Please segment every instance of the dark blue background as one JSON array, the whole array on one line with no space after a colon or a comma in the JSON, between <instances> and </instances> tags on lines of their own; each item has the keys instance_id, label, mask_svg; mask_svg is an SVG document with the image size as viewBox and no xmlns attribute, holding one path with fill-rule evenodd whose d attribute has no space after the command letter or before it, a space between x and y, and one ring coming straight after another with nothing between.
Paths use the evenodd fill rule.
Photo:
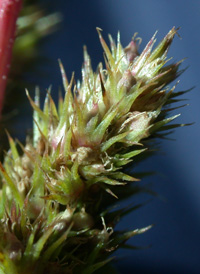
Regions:
<instances>
[{"instance_id":1,"label":"dark blue background","mask_svg":"<svg viewBox=\"0 0 200 274\"><path fill-rule=\"evenodd\" d=\"M187 70L180 78L180 82L176 90L185 90L197 86L183 97L188 99L189 106L174 112L183 114L177 119L177 123L187 123L196 122L191 126L177 129L171 136L177 141L161 141L161 153L149 159L140 165L136 170L145 171L154 170L158 172L154 177L143 179L146 184L152 183L152 189L159 193L164 199L155 198L145 206L122 220L118 228L131 229L146 226L152 223L156 225L148 232L129 241L132 245L145 246L152 245L149 249L133 251L129 250L122 250L115 253L121 258L117 264L120 273L187 273L191 274L200 273L200 147L199 143L200 101L200 60L199 56L200 46L200 1L192 0L188 1L146 0L133 1L129 0L105 0L87 1L75 0L71 1L65 0L58 0L49 2L49 10L63 12L64 20L59 31L47 39L42 52L51 59L50 66L45 68L47 73L45 78L37 83L42 87L43 91L52 83L55 97L58 87L62 85L57 59L61 58L69 79L72 71L75 71L76 79L81 77L82 53L82 46L86 45L91 56L94 69L99 61L103 61L102 49L99 42L96 30L97 26L103 29L103 35L106 39L109 32L114 38L120 30L122 44L126 46L136 31L143 40L140 49L144 47L156 30L160 30L157 35L158 42L174 26L181 27L179 33L183 39L176 37L169 53L169 57L173 56L175 61L187 57L181 68L189 66ZM30 119L24 119L24 128L30 127ZM133 198L131 202L136 202Z\"/></svg>"}]
</instances>

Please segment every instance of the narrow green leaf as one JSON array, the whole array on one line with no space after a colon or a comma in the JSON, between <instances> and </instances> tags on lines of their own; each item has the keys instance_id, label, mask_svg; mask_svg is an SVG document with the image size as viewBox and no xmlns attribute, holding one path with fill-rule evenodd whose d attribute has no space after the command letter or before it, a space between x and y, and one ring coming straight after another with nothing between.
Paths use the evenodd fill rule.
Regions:
<instances>
[{"instance_id":1,"label":"narrow green leaf","mask_svg":"<svg viewBox=\"0 0 200 274\"><path fill-rule=\"evenodd\" d=\"M114 246L120 245L127 241L130 238L139 234L141 234L147 231L151 228L152 228L152 225L139 229L136 229L132 231L126 232L120 232L118 236L117 236L111 240L109 245Z\"/></svg>"},{"instance_id":2,"label":"narrow green leaf","mask_svg":"<svg viewBox=\"0 0 200 274\"><path fill-rule=\"evenodd\" d=\"M119 154L115 155L117 156L117 158L121 159L126 158L124 159L129 159L138 155L143 152L147 150L146 148L144 149L134 150L130 152L123 154Z\"/></svg>"},{"instance_id":3,"label":"narrow green leaf","mask_svg":"<svg viewBox=\"0 0 200 274\"><path fill-rule=\"evenodd\" d=\"M101 44L104 50L110 66L113 70L115 66L115 61L110 51L110 50L104 40L101 34L101 31L103 31L99 28L97 28L97 30Z\"/></svg>"},{"instance_id":4,"label":"narrow green leaf","mask_svg":"<svg viewBox=\"0 0 200 274\"><path fill-rule=\"evenodd\" d=\"M6 196L6 192L4 186L0 192L0 219L2 219L5 213Z\"/></svg>"},{"instance_id":5,"label":"narrow green leaf","mask_svg":"<svg viewBox=\"0 0 200 274\"><path fill-rule=\"evenodd\" d=\"M39 256L40 256L45 244L53 232L53 227L49 227L40 238L33 246L32 252L33 260L38 260Z\"/></svg>"},{"instance_id":6,"label":"narrow green leaf","mask_svg":"<svg viewBox=\"0 0 200 274\"><path fill-rule=\"evenodd\" d=\"M25 250L23 255L24 255L25 260L27 260L27 262L30 258L30 256L31 258L33 254L32 250L33 252L33 245L35 237L35 234L37 229L37 225L36 224L32 231L28 239Z\"/></svg>"},{"instance_id":7,"label":"narrow green leaf","mask_svg":"<svg viewBox=\"0 0 200 274\"><path fill-rule=\"evenodd\" d=\"M35 103L31 98L29 94L28 90L26 90L26 94L31 104L31 105L36 112L37 112L39 117L45 122L43 123L47 123L48 122L48 118L43 112Z\"/></svg>"},{"instance_id":8,"label":"narrow green leaf","mask_svg":"<svg viewBox=\"0 0 200 274\"><path fill-rule=\"evenodd\" d=\"M157 58L162 56L169 47L173 39L175 34L176 34L178 29L175 29L175 27L173 27L160 43L155 49L152 53L149 59L149 62Z\"/></svg>"},{"instance_id":9,"label":"narrow green leaf","mask_svg":"<svg viewBox=\"0 0 200 274\"><path fill-rule=\"evenodd\" d=\"M0 161L0 172L4 178L11 190L13 194L13 197L17 202L20 208L21 210L23 206L23 200L16 186L10 177L7 173Z\"/></svg>"},{"instance_id":10,"label":"narrow green leaf","mask_svg":"<svg viewBox=\"0 0 200 274\"><path fill-rule=\"evenodd\" d=\"M101 142L106 131L108 127L111 123L112 121L115 117L118 111L118 106L115 106L110 112L109 110L103 118L101 123L97 126L93 133L92 138L93 142L97 142L99 143Z\"/></svg>"},{"instance_id":11,"label":"narrow green leaf","mask_svg":"<svg viewBox=\"0 0 200 274\"><path fill-rule=\"evenodd\" d=\"M17 150L16 145L14 141L10 135L7 130L6 131L8 138L12 154L14 160L15 162L18 158L19 160L19 155Z\"/></svg>"},{"instance_id":12,"label":"narrow green leaf","mask_svg":"<svg viewBox=\"0 0 200 274\"><path fill-rule=\"evenodd\" d=\"M126 137L129 132L126 132L122 133L109 139L109 140L103 143L101 147L101 151L104 152L114 144L117 142L118 142L124 138Z\"/></svg>"},{"instance_id":13,"label":"narrow green leaf","mask_svg":"<svg viewBox=\"0 0 200 274\"><path fill-rule=\"evenodd\" d=\"M49 95L50 107L51 113L53 116L54 117L58 120L59 119L57 109L55 104L50 94Z\"/></svg>"},{"instance_id":14,"label":"narrow green leaf","mask_svg":"<svg viewBox=\"0 0 200 274\"><path fill-rule=\"evenodd\" d=\"M166 124L174 120L175 119L181 115L179 114L177 115L175 115L169 118L167 118L158 122L156 122L149 130L151 135L153 132L157 132L155 131L161 130L162 127Z\"/></svg>"},{"instance_id":15,"label":"narrow green leaf","mask_svg":"<svg viewBox=\"0 0 200 274\"><path fill-rule=\"evenodd\" d=\"M71 224L61 237L57 240L52 243L44 253L43 258L44 261L48 261L54 252L61 246L64 241L66 241L66 239L73 225L73 223L71 223Z\"/></svg>"},{"instance_id":16,"label":"narrow green leaf","mask_svg":"<svg viewBox=\"0 0 200 274\"><path fill-rule=\"evenodd\" d=\"M114 172L112 175L112 172L109 176L113 177L113 178L122 180L127 181L139 181L139 179L133 177L126 174L122 172Z\"/></svg>"}]
</instances>

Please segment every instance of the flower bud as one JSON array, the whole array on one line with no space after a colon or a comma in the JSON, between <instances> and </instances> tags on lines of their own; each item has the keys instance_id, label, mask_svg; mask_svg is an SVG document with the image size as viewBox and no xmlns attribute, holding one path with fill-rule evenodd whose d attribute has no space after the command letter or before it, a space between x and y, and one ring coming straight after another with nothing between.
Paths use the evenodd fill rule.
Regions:
<instances>
[{"instance_id":1,"label":"flower bud","mask_svg":"<svg viewBox=\"0 0 200 274\"><path fill-rule=\"evenodd\" d=\"M132 87L136 84L136 80L134 76L133 75L130 70L126 70L123 75L118 84L118 86L119 88L124 87L124 88L126 92L127 93L131 88Z\"/></svg>"},{"instance_id":2,"label":"flower bud","mask_svg":"<svg viewBox=\"0 0 200 274\"><path fill-rule=\"evenodd\" d=\"M134 111L131 115L131 117L127 120L131 121L128 123L128 128L126 128L130 130L130 132L126 137L127 140L134 142L138 142L142 139L148 137L149 133L149 129L150 121L152 118L147 112L142 112Z\"/></svg>"},{"instance_id":3,"label":"flower bud","mask_svg":"<svg viewBox=\"0 0 200 274\"><path fill-rule=\"evenodd\" d=\"M94 224L94 222L92 216L87 213L84 211L80 212L78 212L73 215L72 221L74 222L73 229L77 230L90 229Z\"/></svg>"},{"instance_id":4,"label":"flower bud","mask_svg":"<svg viewBox=\"0 0 200 274\"><path fill-rule=\"evenodd\" d=\"M139 55L138 51L138 47L134 40L132 40L124 50L126 54L126 57L129 62L132 62L135 58L136 57Z\"/></svg>"}]
</instances>

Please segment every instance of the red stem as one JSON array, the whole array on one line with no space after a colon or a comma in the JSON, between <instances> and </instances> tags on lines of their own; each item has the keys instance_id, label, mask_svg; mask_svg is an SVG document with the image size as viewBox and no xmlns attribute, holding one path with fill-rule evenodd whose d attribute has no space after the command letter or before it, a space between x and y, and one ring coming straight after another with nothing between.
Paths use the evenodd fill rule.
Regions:
<instances>
[{"instance_id":1,"label":"red stem","mask_svg":"<svg viewBox=\"0 0 200 274\"><path fill-rule=\"evenodd\" d=\"M20 12L22 4L22 0L0 0L0 116L1 118L1 113L2 111L5 93L6 83L7 85L7 79L9 71L12 53L12 50L15 37L16 29L16 21Z\"/></svg>"}]
</instances>

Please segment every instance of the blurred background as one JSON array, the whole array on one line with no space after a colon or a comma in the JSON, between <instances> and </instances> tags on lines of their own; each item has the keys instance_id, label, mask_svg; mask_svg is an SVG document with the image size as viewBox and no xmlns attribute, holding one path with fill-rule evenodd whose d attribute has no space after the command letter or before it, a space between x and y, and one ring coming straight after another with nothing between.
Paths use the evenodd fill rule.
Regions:
<instances>
[{"instance_id":1,"label":"blurred background","mask_svg":"<svg viewBox=\"0 0 200 274\"><path fill-rule=\"evenodd\" d=\"M194 86L192 91L183 96L188 106L174 111L173 114L181 113L181 116L177 119L177 123L195 123L191 126L179 128L170 136L173 140L162 140L159 145L161 151L137 167L132 171L156 171L156 175L143 179L143 184L151 185L149 186L161 196L154 198L147 204L123 219L118 227L120 229L134 229L154 224L153 228L148 232L130 240L129 244L145 248L137 250L121 250L116 252L118 259L116 265L119 273L182 273L195 274L200 272L200 143L200 77L199 73L200 53L200 1L196 0L184 1L175 0L171 1L163 0L98 0L94 1L68 0L58 0L56 1L40 1L48 4L48 12L57 11L63 13L63 20L58 31L48 37L42 45L42 55L48 58L48 65L42 65L43 76L35 80L35 85L39 85L44 96L47 87L52 84L53 96L57 99L57 89L62 86L62 82L58 64L58 57L63 62L68 78L72 77L70 72L75 71L75 79L81 79L81 70L83 45L87 45L94 70L100 61L103 61L103 53L95 27L103 28L103 37L108 41L107 36L109 32L115 39L120 30L122 46L127 46L135 32L142 38L141 51L154 33L158 30L157 39L158 43L173 26L180 27L179 33L181 37L176 36L169 52L168 57L174 56L174 62L187 57L181 68L189 68L179 77L180 81L175 91L187 90ZM20 109L18 115L13 120L15 131L15 137L22 139L26 131L32 127L31 109L27 99L26 106ZM141 201L132 199L130 202L136 203Z\"/></svg>"}]
</instances>

